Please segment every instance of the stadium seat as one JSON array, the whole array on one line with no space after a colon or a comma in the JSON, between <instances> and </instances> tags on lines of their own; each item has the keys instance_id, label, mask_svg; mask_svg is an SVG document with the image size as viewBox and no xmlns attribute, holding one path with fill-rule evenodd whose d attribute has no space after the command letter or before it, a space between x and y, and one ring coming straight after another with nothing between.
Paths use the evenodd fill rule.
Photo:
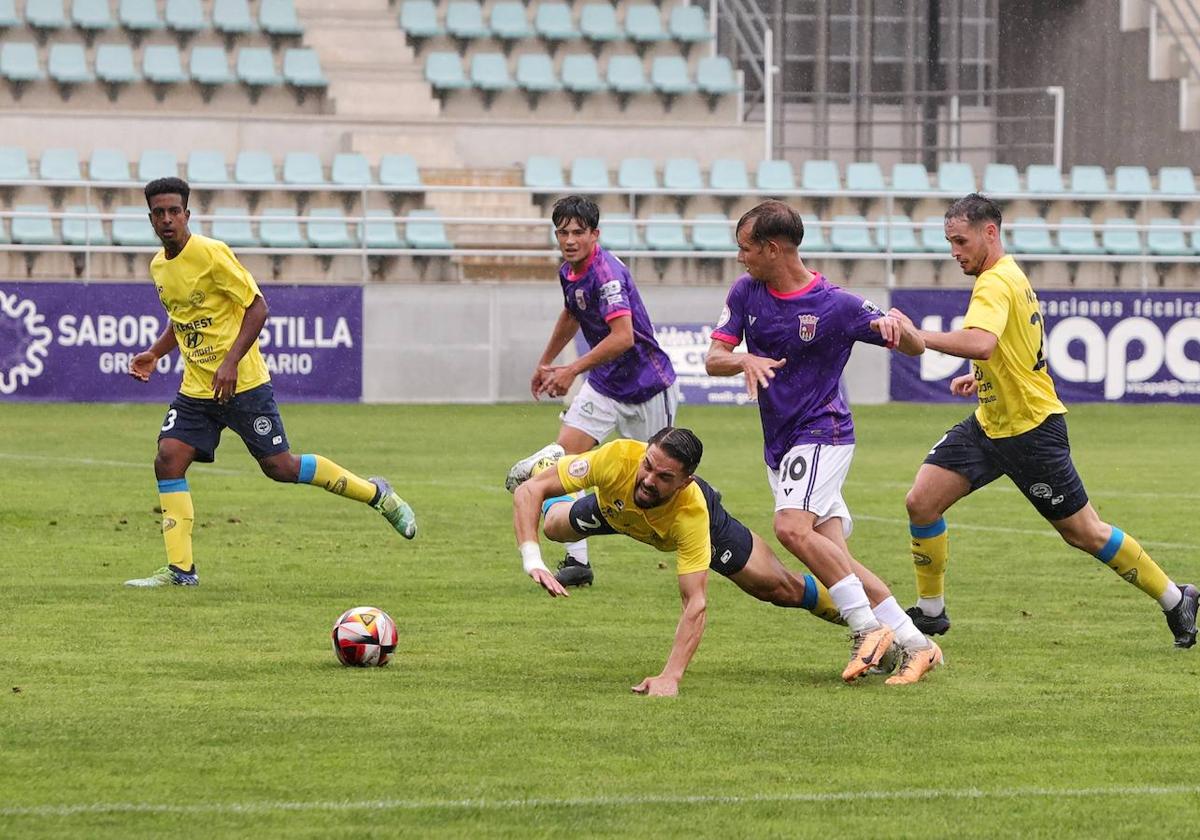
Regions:
<instances>
[{"instance_id":1,"label":"stadium seat","mask_svg":"<svg viewBox=\"0 0 1200 840\"><path fill-rule=\"evenodd\" d=\"M73 85L95 81L95 77L88 67L83 45L76 43L55 43L50 46L48 62L48 76L59 88L64 99L68 98Z\"/></svg>"},{"instance_id":2,"label":"stadium seat","mask_svg":"<svg viewBox=\"0 0 1200 840\"><path fill-rule=\"evenodd\" d=\"M1060 223L1065 226L1058 231L1058 242L1059 248L1063 253L1077 255L1099 255L1104 253L1104 249L1097 243L1095 229L1090 219L1083 217L1063 217Z\"/></svg>"},{"instance_id":3,"label":"stadium seat","mask_svg":"<svg viewBox=\"0 0 1200 840\"><path fill-rule=\"evenodd\" d=\"M898 163L893 166L892 172L891 187L893 192L908 194L917 194L929 192L931 188L928 173L924 165L917 163Z\"/></svg>"},{"instance_id":4,"label":"stadium seat","mask_svg":"<svg viewBox=\"0 0 1200 840\"><path fill-rule=\"evenodd\" d=\"M597 52L604 43L620 40L625 36L617 23L615 7L607 3L591 3L582 7L579 20L579 28L583 38L593 43L593 48Z\"/></svg>"},{"instance_id":5,"label":"stadium seat","mask_svg":"<svg viewBox=\"0 0 1200 840\"><path fill-rule=\"evenodd\" d=\"M759 191L774 194L789 192L795 189L795 177L791 162L784 160L762 160L759 165L756 175L756 186Z\"/></svg>"},{"instance_id":6,"label":"stadium seat","mask_svg":"<svg viewBox=\"0 0 1200 840\"><path fill-rule=\"evenodd\" d=\"M167 28L173 32L183 41L195 34L209 28L200 0L167 0L164 17Z\"/></svg>"},{"instance_id":7,"label":"stadium seat","mask_svg":"<svg viewBox=\"0 0 1200 840\"><path fill-rule=\"evenodd\" d=\"M600 234L600 243L605 249L619 251L640 250L642 246L637 230L629 213L610 213L603 216Z\"/></svg>"},{"instance_id":8,"label":"stadium seat","mask_svg":"<svg viewBox=\"0 0 1200 840\"><path fill-rule=\"evenodd\" d=\"M307 226L307 237L312 246L319 248L352 248L357 246L357 236L352 235L343 211L337 208L314 208L309 211Z\"/></svg>"},{"instance_id":9,"label":"stadium seat","mask_svg":"<svg viewBox=\"0 0 1200 840\"><path fill-rule=\"evenodd\" d=\"M290 208L273 207L262 210L263 219L259 223L259 234L264 246L275 248L307 248L308 242L302 233L298 221L293 218L286 218L296 216L296 211Z\"/></svg>"},{"instance_id":10,"label":"stadium seat","mask_svg":"<svg viewBox=\"0 0 1200 840\"><path fill-rule=\"evenodd\" d=\"M323 186L328 183L324 174L322 161L318 155L310 152L290 152L285 155L282 173L282 183L290 185L306 185Z\"/></svg>"},{"instance_id":11,"label":"stadium seat","mask_svg":"<svg viewBox=\"0 0 1200 840\"><path fill-rule=\"evenodd\" d=\"M611 185L609 174L606 161L600 158L580 157L573 160L569 180L571 189L590 190L608 189Z\"/></svg>"},{"instance_id":12,"label":"stadium seat","mask_svg":"<svg viewBox=\"0 0 1200 840\"><path fill-rule=\"evenodd\" d=\"M577 108L581 107L584 99L587 95L605 90L606 86L600 75L595 57L589 54L573 54L564 56L561 68L561 75L564 88L572 94Z\"/></svg>"},{"instance_id":13,"label":"stadium seat","mask_svg":"<svg viewBox=\"0 0 1200 840\"><path fill-rule=\"evenodd\" d=\"M555 75L552 59L549 55L540 53L521 55L518 59L515 77L516 83L526 94L530 101L531 106L535 106L540 95L561 90L563 86Z\"/></svg>"},{"instance_id":14,"label":"stadium seat","mask_svg":"<svg viewBox=\"0 0 1200 840\"><path fill-rule=\"evenodd\" d=\"M865 218L858 215L836 215L833 221L839 224L831 228L830 239L831 248L836 251L863 252L872 252L878 249L871 235L870 229Z\"/></svg>"},{"instance_id":15,"label":"stadium seat","mask_svg":"<svg viewBox=\"0 0 1200 840\"><path fill-rule=\"evenodd\" d=\"M249 212L246 208L230 207L219 207L214 210L211 226L212 237L222 241L233 248L246 247L260 247L263 243L253 232L251 222L247 219L239 219L231 217L247 216Z\"/></svg>"},{"instance_id":16,"label":"stadium seat","mask_svg":"<svg viewBox=\"0 0 1200 840\"><path fill-rule=\"evenodd\" d=\"M264 89L281 85L283 80L276 70L274 55L269 48L259 47L244 47L239 50L236 65L236 77L247 87L252 102L256 101Z\"/></svg>"},{"instance_id":17,"label":"stadium seat","mask_svg":"<svg viewBox=\"0 0 1200 840\"><path fill-rule=\"evenodd\" d=\"M806 253L830 251L827 229L823 226L818 218L814 218L805 223L803 241L800 248Z\"/></svg>"},{"instance_id":18,"label":"stadium seat","mask_svg":"<svg viewBox=\"0 0 1200 840\"><path fill-rule=\"evenodd\" d=\"M1138 256L1144 253L1140 233L1134 229L1135 222L1131 219L1109 218L1103 223L1101 238L1102 247L1106 253L1125 256Z\"/></svg>"},{"instance_id":19,"label":"stadium seat","mask_svg":"<svg viewBox=\"0 0 1200 840\"><path fill-rule=\"evenodd\" d=\"M1193 252L1188 242L1179 219L1169 218L1154 218L1149 221L1150 228L1147 233L1146 240L1147 249L1153 254L1161 256L1192 256Z\"/></svg>"},{"instance_id":20,"label":"stadium seat","mask_svg":"<svg viewBox=\"0 0 1200 840\"><path fill-rule=\"evenodd\" d=\"M653 161L645 158L627 158L622 160L618 168L617 185L622 189L639 191L656 189L659 185Z\"/></svg>"},{"instance_id":21,"label":"stadium seat","mask_svg":"<svg viewBox=\"0 0 1200 840\"><path fill-rule=\"evenodd\" d=\"M1077 193L1104 194L1109 192L1108 179L1103 167L1091 165L1076 165L1071 168L1070 179L1071 192Z\"/></svg>"},{"instance_id":22,"label":"stadium seat","mask_svg":"<svg viewBox=\"0 0 1200 840\"><path fill-rule=\"evenodd\" d=\"M668 27L671 38L683 45L685 51L691 44L707 42L712 38L705 11L699 4L674 6L670 11Z\"/></svg>"},{"instance_id":23,"label":"stadium seat","mask_svg":"<svg viewBox=\"0 0 1200 840\"><path fill-rule=\"evenodd\" d=\"M116 217L112 222L112 242L118 245L147 247L161 245L148 219L147 209L145 205L139 206L123 206L116 208Z\"/></svg>"},{"instance_id":24,"label":"stadium seat","mask_svg":"<svg viewBox=\"0 0 1200 840\"><path fill-rule=\"evenodd\" d=\"M646 80L642 61L639 57L632 55L614 55L609 58L606 73L608 86L617 96L622 109L631 95L650 92L651 88Z\"/></svg>"},{"instance_id":25,"label":"stadium seat","mask_svg":"<svg viewBox=\"0 0 1200 840\"><path fill-rule=\"evenodd\" d=\"M425 64L425 78L433 88L435 93L444 100L445 95L452 91L470 87L470 83L464 74L461 59L455 52L433 52L427 56Z\"/></svg>"},{"instance_id":26,"label":"stadium seat","mask_svg":"<svg viewBox=\"0 0 1200 840\"><path fill-rule=\"evenodd\" d=\"M525 6L521 3L510 0L503 0L492 7L490 15L490 26L493 37L505 44L506 52L516 42L533 38L534 32L527 18Z\"/></svg>"},{"instance_id":27,"label":"stadium seat","mask_svg":"<svg viewBox=\"0 0 1200 840\"><path fill-rule=\"evenodd\" d=\"M24 148L18 147L5 146L0 148L0 181L27 180L32 178L27 154Z\"/></svg>"},{"instance_id":28,"label":"stadium seat","mask_svg":"<svg viewBox=\"0 0 1200 840\"><path fill-rule=\"evenodd\" d=\"M221 151L199 150L190 153L187 165L187 180L193 184L218 184L227 183L229 179L225 156Z\"/></svg>"},{"instance_id":29,"label":"stadium seat","mask_svg":"<svg viewBox=\"0 0 1200 840\"><path fill-rule=\"evenodd\" d=\"M726 56L709 56L700 60L697 65L696 81L699 91L708 98L710 109L714 107L722 96L735 93L740 89L731 63Z\"/></svg>"},{"instance_id":30,"label":"stadium seat","mask_svg":"<svg viewBox=\"0 0 1200 840\"><path fill-rule=\"evenodd\" d=\"M582 35L574 25L570 8L566 3L558 2L544 2L538 4L534 22L534 31L553 49L559 44L580 39Z\"/></svg>"},{"instance_id":31,"label":"stadium seat","mask_svg":"<svg viewBox=\"0 0 1200 840\"><path fill-rule=\"evenodd\" d=\"M27 204L17 206L13 208L15 214L12 218L11 227L11 237L13 242L17 244L34 245L49 245L58 244L58 238L54 230L53 222L50 218L26 216L20 215L24 213L37 213L42 214L50 212L46 205L33 205Z\"/></svg>"},{"instance_id":32,"label":"stadium seat","mask_svg":"<svg viewBox=\"0 0 1200 840\"><path fill-rule=\"evenodd\" d=\"M36 45L30 42L8 42L0 45L0 74L14 85L14 95L18 96L24 83L45 78L41 68Z\"/></svg>"},{"instance_id":33,"label":"stadium seat","mask_svg":"<svg viewBox=\"0 0 1200 840\"><path fill-rule=\"evenodd\" d=\"M973 169L970 164L961 162L944 161L939 164L937 180L939 191L950 192L962 196L972 193L976 191L976 181Z\"/></svg>"},{"instance_id":34,"label":"stadium seat","mask_svg":"<svg viewBox=\"0 0 1200 840\"><path fill-rule=\"evenodd\" d=\"M1009 228L1011 237L1011 245L1014 252L1020 254L1048 254L1059 253L1059 247L1053 241L1045 219L1038 217L1021 217L1014 220L1014 226Z\"/></svg>"},{"instance_id":35,"label":"stadium seat","mask_svg":"<svg viewBox=\"0 0 1200 840\"><path fill-rule=\"evenodd\" d=\"M882 170L876 162L855 162L847 165L846 174L846 188L851 191L881 193L886 190Z\"/></svg>"},{"instance_id":36,"label":"stadium seat","mask_svg":"<svg viewBox=\"0 0 1200 840\"><path fill-rule=\"evenodd\" d=\"M356 152L346 152L336 154L331 164L331 182L336 185L343 186L366 186L374 183L369 162L365 156Z\"/></svg>"},{"instance_id":37,"label":"stadium seat","mask_svg":"<svg viewBox=\"0 0 1200 840\"><path fill-rule=\"evenodd\" d=\"M51 148L43 151L39 164L39 177L45 181L78 181L83 180L77 151L73 148Z\"/></svg>"},{"instance_id":38,"label":"stadium seat","mask_svg":"<svg viewBox=\"0 0 1200 840\"><path fill-rule=\"evenodd\" d=\"M191 51L189 62L189 72L193 80L202 87L204 99L208 101L217 87L234 82L235 78L229 68L227 53L224 48L217 46L194 46Z\"/></svg>"},{"instance_id":39,"label":"stadium seat","mask_svg":"<svg viewBox=\"0 0 1200 840\"><path fill-rule=\"evenodd\" d=\"M364 225L363 242L368 248L383 249L397 249L406 247L407 243L399 233L395 218L389 209L369 209L365 214L368 218Z\"/></svg>"},{"instance_id":40,"label":"stadium seat","mask_svg":"<svg viewBox=\"0 0 1200 840\"><path fill-rule=\"evenodd\" d=\"M106 85L109 99L115 100L121 86L135 82L140 78L135 68L133 52L128 44L101 44L96 47L95 58L95 72L98 79Z\"/></svg>"},{"instance_id":41,"label":"stadium seat","mask_svg":"<svg viewBox=\"0 0 1200 840\"><path fill-rule=\"evenodd\" d=\"M90 45L96 34L113 28L114 22L111 16L108 0L73 0L71 18L74 25L84 33L85 40Z\"/></svg>"},{"instance_id":42,"label":"stadium seat","mask_svg":"<svg viewBox=\"0 0 1200 840\"><path fill-rule=\"evenodd\" d=\"M801 179L801 188L815 192L826 193L840 190L841 188L838 166L835 162L827 160L806 160L802 168Z\"/></svg>"},{"instance_id":43,"label":"stadium seat","mask_svg":"<svg viewBox=\"0 0 1200 840\"><path fill-rule=\"evenodd\" d=\"M695 158L673 158L666 161L663 171L663 187L676 193L691 194L702 192L705 188L699 164Z\"/></svg>"},{"instance_id":44,"label":"stadium seat","mask_svg":"<svg viewBox=\"0 0 1200 840\"><path fill-rule=\"evenodd\" d=\"M158 5L156 0L120 0L118 8L118 20L121 26L129 32L133 38L135 47L146 33L158 31L164 29L164 24L158 13Z\"/></svg>"},{"instance_id":45,"label":"stadium seat","mask_svg":"<svg viewBox=\"0 0 1200 840\"><path fill-rule=\"evenodd\" d=\"M240 36L248 35L256 30L255 24L249 8L248 0L212 0L212 25L214 30L225 37L227 46L232 46L233 41Z\"/></svg>"},{"instance_id":46,"label":"stadium seat","mask_svg":"<svg viewBox=\"0 0 1200 840\"><path fill-rule=\"evenodd\" d=\"M1194 197L1196 193L1196 187L1194 175L1190 167L1163 167L1159 170L1158 177L1160 195L1165 196Z\"/></svg>"},{"instance_id":47,"label":"stadium seat","mask_svg":"<svg viewBox=\"0 0 1200 840\"><path fill-rule=\"evenodd\" d=\"M453 247L452 242L447 238L445 227L435 209L412 210L409 216L411 220L406 224L405 237L411 247L422 249L448 249Z\"/></svg>"},{"instance_id":48,"label":"stadium seat","mask_svg":"<svg viewBox=\"0 0 1200 840\"><path fill-rule=\"evenodd\" d=\"M561 190L564 186L562 166L560 158L549 156L534 155L527 159L524 169L524 185L534 190L543 191Z\"/></svg>"},{"instance_id":49,"label":"stadium seat","mask_svg":"<svg viewBox=\"0 0 1200 840\"><path fill-rule=\"evenodd\" d=\"M15 8L15 0L0 0L0 33L6 30L18 27L21 23L21 19L17 16Z\"/></svg>"},{"instance_id":50,"label":"stadium seat","mask_svg":"<svg viewBox=\"0 0 1200 840\"><path fill-rule=\"evenodd\" d=\"M277 182L273 161L269 153L256 151L241 151L235 160L234 179L236 183L248 186L274 186Z\"/></svg>"},{"instance_id":51,"label":"stadium seat","mask_svg":"<svg viewBox=\"0 0 1200 840\"><path fill-rule=\"evenodd\" d=\"M734 251L738 249L733 236L733 230L727 218L720 214L696 214L695 221L700 222L708 222L712 224L697 224L692 227L692 243L694 248L703 251Z\"/></svg>"},{"instance_id":52,"label":"stadium seat","mask_svg":"<svg viewBox=\"0 0 1200 840\"><path fill-rule=\"evenodd\" d=\"M483 95L485 107L489 107L495 96L502 92L516 88L515 83L509 74L507 60L502 53L475 53L470 60L470 81Z\"/></svg>"},{"instance_id":53,"label":"stadium seat","mask_svg":"<svg viewBox=\"0 0 1200 840\"><path fill-rule=\"evenodd\" d=\"M690 250L683 224L678 214L669 213L665 214L651 214L648 221L658 223L645 225L645 236L646 246L652 250Z\"/></svg>"},{"instance_id":54,"label":"stadium seat","mask_svg":"<svg viewBox=\"0 0 1200 840\"><path fill-rule=\"evenodd\" d=\"M990 163L985 167L983 182L983 191L988 194L1016 194L1021 192L1020 180L1018 170L1011 164Z\"/></svg>"},{"instance_id":55,"label":"stadium seat","mask_svg":"<svg viewBox=\"0 0 1200 840\"><path fill-rule=\"evenodd\" d=\"M951 252L951 247L945 236L944 216L927 216L920 226L920 239L922 248L924 252L947 254Z\"/></svg>"},{"instance_id":56,"label":"stadium seat","mask_svg":"<svg viewBox=\"0 0 1200 840\"><path fill-rule=\"evenodd\" d=\"M165 96L165 87L186 81L187 77L183 70L178 49L173 45L148 45L143 50L143 77L155 86L157 100L162 101Z\"/></svg>"},{"instance_id":57,"label":"stadium seat","mask_svg":"<svg viewBox=\"0 0 1200 840\"><path fill-rule=\"evenodd\" d=\"M112 182L132 182L129 160L124 151L119 149L99 148L92 151L88 166L88 177L91 181Z\"/></svg>"},{"instance_id":58,"label":"stadium seat","mask_svg":"<svg viewBox=\"0 0 1200 840\"><path fill-rule=\"evenodd\" d=\"M293 0L261 0L259 8L258 23L260 29L274 39L295 38L301 37L305 31L303 26L298 19Z\"/></svg>"},{"instance_id":59,"label":"stadium seat","mask_svg":"<svg viewBox=\"0 0 1200 840\"><path fill-rule=\"evenodd\" d=\"M62 243L68 245L108 245L110 240L104 228L103 222L98 216L99 210L96 206L70 205L64 209L69 214L90 214L91 218L62 218L61 223L61 233Z\"/></svg>"},{"instance_id":60,"label":"stadium seat","mask_svg":"<svg viewBox=\"0 0 1200 840\"><path fill-rule=\"evenodd\" d=\"M8 234L8 224L5 218L0 218L0 244L9 244L11 240ZM0 23L2 23L1 19Z\"/></svg>"},{"instance_id":61,"label":"stadium seat","mask_svg":"<svg viewBox=\"0 0 1200 840\"><path fill-rule=\"evenodd\" d=\"M485 39L491 35L491 30L484 24L482 8L480 4L474 0L453 0L446 7L445 27L448 34L459 42L465 49L465 42L475 39Z\"/></svg>"},{"instance_id":62,"label":"stadium seat","mask_svg":"<svg viewBox=\"0 0 1200 840\"><path fill-rule=\"evenodd\" d=\"M668 110L672 101L675 96L692 93L697 90L696 85L690 79L686 60L680 56L656 56L652 62L650 79L653 86L658 93L664 97Z\"/></svg>"},{"instance_id":63,"label":"stadium seat","mask_svg":"<svg viewBox=\"0 0 1200 840\"><path fill-rule=\"evenodd\" d=\"M880 250L896 253L917 253L923 250L917 239L912 219L905 215L898 214L882 217L877 226L877 240L879 244Z\"/></svg>"},{"instance_id":64,"label":"stadium seat","mask_svg":"<svg viewBox=\"0 0 1200 840\"><path fill-rule=\"evenodd\" d=\"M1065 192L1061 171L1052 165L1038 164L1030 164L1026 170L1026 188L1029 193L1040 194L1057 194Z\"/></svg>"},{"instance_id":65,"label":"stadium seat","mask_svg":"<svg viewBox=\"0 0 1200 840\"><path fill-rule=\"evenodd\" d=\"M379 183L384 186L405 188L422 186L422 181L416 161L410 154L388 154L381 157L379 165Z\"/></svg>"},{"instance_id":66,"label":"stadium seat","mask_svg":"<svg viewBox=\"0 0 1200 840\"><path fill-rule=\"evenodd\" d=\"M284 51L282 71L284 81L296 94L298 102L303 102L308 92L323 92L328 86L328 82L322 70L317 52L309 48L291 48Z\"/></svg>"},{"instance_id":67,"label":"stadium seat","mask_svg":"<svg viewBox=\"0 0 1200 840\"><path fill-rule=\"evenodd\" d=\"M426 40L442 36L445 31L438 21L437 8L433 0L405 0L401 7L399 22L407 37L414 47L419 50L421 46Z\"/></svg>"},{"instance_id":68,"label":"stadium seat","mask_svg":"<svg viewBox=\"0 0 1200 840\"><path fill-rule=\"evenodd\" d=\"M27 0L25 7L25 21L27 26L35 32L40 42L45 43L47 36L51 33L68 28L68 21L64 12L63 0Z\"/></svg>"},{"instance_id":69,"label":"stadium seat","mask_svg":"<svg viewBox=\"0 0 1200 840\"><path fill-rule=\"evenodd\" d=\"M625 12L625 30L628 37L639 51L643 50L656 43L669 40L670 36L664 28L660 9L656 6L644 3L627 6Z\"/></svg>"},{"instance_id":70,"label":"stadium seat","mask_svg":"<svg viewBox=\"0 0 1200 840\"><path fill-rule=\"evenodd\" d=\"M177 177L179 171L177 155L172 151L151 149L143 151L139 161L138 180L144 183L158 178L169 177Z\"/></svg>"},{"instance_id":71,"label":"stadium seat","mask_svg":"<svg viewBox=\"0 0 1200 840\"><path fill-rule=\"evenodd\" d=\"M743 193L750 192L749 176L744 162L739 159L723 159L714 160L709 175L709 185L711 189L726 190L734 190Z\"/></svg>"}]
</instances>

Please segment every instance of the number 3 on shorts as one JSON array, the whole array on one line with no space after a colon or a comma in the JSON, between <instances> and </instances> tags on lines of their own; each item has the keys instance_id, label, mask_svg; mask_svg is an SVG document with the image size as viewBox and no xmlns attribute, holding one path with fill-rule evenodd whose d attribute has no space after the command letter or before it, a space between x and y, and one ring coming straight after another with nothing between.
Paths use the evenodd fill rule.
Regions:
<instances>
[{"instance_id":1,"label":"number 3 on shorts","mask_svg":"<svg viewBox=\"0 0 1200 840\"><path fill-rule=\"evenodd\" d=\"M170 408L167 413L160 431L169 431L174 427L177 417L177 410L173 408Z\"/></svg>"}]
</instances>

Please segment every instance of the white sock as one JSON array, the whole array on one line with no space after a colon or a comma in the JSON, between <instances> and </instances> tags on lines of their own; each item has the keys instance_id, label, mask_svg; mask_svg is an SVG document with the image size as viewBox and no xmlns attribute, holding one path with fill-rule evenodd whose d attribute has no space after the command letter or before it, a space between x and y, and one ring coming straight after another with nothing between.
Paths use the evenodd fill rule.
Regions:
<instances>
[{"instance_id":1,"label":"white sock","mask_svg":"<svg viewBox=\"0 0 1200 840\"><path fill-rule=\"evenodd\" d=\"M871 609L861 580L852 573L828 588L830 595L841 615L846 621L852 632L861 632L879 627L879 623Z\"/></svg>"},{"instance_id":2,"label":"white sock","mask_svg":"<svg viewBox=\"0 0 1200 840\"><path fill-rule=\"evenodd\" d=\"M1173 581L1169 581L1163 595L1157 600L1164 611L1169 611L1175 608L1180 602L1183 596L1181 591Z\"/></svg>"},{"instance_id":3,"label":"white sock","mask_svg":"<svg viewBox=\"0 0 1200 840\"><path fill-rule=\"evenodd\" d=\"M926 649L930 646L930 642L916 627L912 620L899 605L893 595L875 607L873 611L877 619L894 631L896 642L907 650L917 650Z\"/></svg>"},{"instance_id":4,"label":"white sock","mask_svg":"<svg viewBox=\"0 0 1200 840\"><path fill-rule=\"evenodd\" d=\"M942 613L945 609L944 596L937 596L932 598L919 597L917 605L926 616L932 617L936 617Z\"/></svg>"},{"instance_id":5,"label":"white sock","mask_svg":"<svg viewBox=\"0 0 1200 840\"><path fill-rule=\"evenodd\" d=\"M580 541L565 543L566 552L579 563L583 565L589 565L587 544L587 540L578 540Z\"/></svg>"}]
</instances>

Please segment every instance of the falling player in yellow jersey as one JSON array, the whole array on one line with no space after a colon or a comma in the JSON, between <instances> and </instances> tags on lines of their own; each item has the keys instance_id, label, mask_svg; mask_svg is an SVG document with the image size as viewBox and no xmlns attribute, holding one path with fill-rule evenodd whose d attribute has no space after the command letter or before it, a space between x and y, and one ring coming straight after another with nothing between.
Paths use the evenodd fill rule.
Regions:
<instances>
[{"instance_id":1,"label":"falling player in yellow jersey","mask_svg":"<svg viewBox=\"0 0 1200 840\"><path fill-rule=\"evenodd\" d=\"M537 532L540 511L545 514L544 533L559 543L597 535L620 533L662 551L674 551L683 610L664 670L632 687L635 692L659 696L676 695L682 676L701 640L705 624L708 569L721 573L754 598L783 607L800 607L831 623L844 624L827 589L810 574L798 575L786 569L766 543L722 507L720 494L694 473L703 453L702 443L689 429L667 427L651 437L648 443L621 438L584 454L545 458L519 477L514 496L514 528L525 571L554 598L569 593L542 562ZM595 493L577 499L566 494L594 487ZM895 668L895 651L876 671Z\"/></svg>"},{"instance_id":2,"label":"falling player in yellow jersey","mask_svg":"<svg viewBox=\"0 0 1200 840\"><path fill-rule=\"evenodd\" d=\"M929 635L946 633L950 626L944 603L944 578L948 557L948 531L943 515L956 501L1005 474L1069 544L1089 553L1160 604L1178 648L1195 645L1198 589L1190 584L1176 585L1132 536L1101 520L1089 501L1070 454L1064 405L1059 401L1044 356L1042 314L1032 286L1013 258L1005 254L1001 237L1002 214L992 201L976 193L954 202L945 215L945 235L964 273L977 278L962 328L948 332L918 331L929 349L972 360L971 371L952 380L951 392L962 397L978 396L977 411L949 431L931 448L906 499L919 601L909 612L918 628Z\"/></svg>"},{"instance_id":3,"label":"falling player in yellow jersey","mask_svg":"<svg viewBox=\"0 0 1200 840\"><path fill-rule=\"evenodd\" d=\"M162 526L168 564L148 577L126 581L127 587L196 586L198 579L192 553L193 505L185 472L194 461L213 462L223 428L232 428L241 438L266 475L276 481L318 485L332 493L371 505L405 538L412 539L417 531L414 513L383 478L364 479L318 454L292 455L257 339L268 314L267 304L252 275L242 266L225 243L189 232L189 185L180 178L161 178L145 186L150 221L163 247L151 261L150 270L161 302L168 315L168 324L154 344L131 360L130 375L147 382L159 359L178 348L185 362L181 389L169 408L160 431L154 465L163 515Z\"/></svg>"}]
</instances>

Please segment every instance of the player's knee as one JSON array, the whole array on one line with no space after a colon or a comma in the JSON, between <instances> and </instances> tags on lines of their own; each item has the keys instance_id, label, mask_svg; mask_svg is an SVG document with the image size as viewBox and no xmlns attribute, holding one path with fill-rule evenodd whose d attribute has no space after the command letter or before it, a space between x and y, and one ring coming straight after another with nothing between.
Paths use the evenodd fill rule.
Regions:
<instances>
[{"instance_id":1,"label":"player's knee","mask_svg":"<svg viewBox=\"0 0 1200 840\"><path fill-rule=\"evenodd\" d=\"M295 483L299 477L299 468L298 459L274 458L261 460L259 463L262 472L269 478L275 481L285 483Z\"/></svg>"},{"instance_id":2,"label":"player's knee","mask_svg":"<svg viewBox=\"0 0 1200 840\"><path fill-rule=\"evenodd\" d=\"M1095 554L1107 543L1109 535L1101 524L1101 528L1079 526L1060 529L1060 534L1066 543L1075 548L1090 554Z\"/></svg>"},{"instance_id":3,"label":"player's knee","mask_svg":"<svg viewBox=\"0 0 1200 840\"><path fill-rule=\"evenodd\" d=\"M794 554L803 557L806 553L810 542L814 536L813 530L809 527L802 526L785 520L784 521L776 520L774 528L777 539Z\"/></svg>"},{"instance_id":4,"label":"player's knee","mask_svg":"<svg viewBox=\"0 0 1200 840\"><path fill-rule=\"evenodd\" d=\"M920 494L914 488L909 490L905 498L905 504L910 522L921 524L927 524L932 522L940 516L940 512L933 509L924 496Z\"/></svg>"},{"instance_id":5,"label":"player's knee","mask_svg":"<svg viewBox=\"0 0 1200 840\"><path fill-rule=\"evenodd\" d=\"M156 454L154 461L154 466L156 478L161 479L175 478L183 475L187 465L186 460L177 454L160 448Z\"/></svg>"}]
</instances>

